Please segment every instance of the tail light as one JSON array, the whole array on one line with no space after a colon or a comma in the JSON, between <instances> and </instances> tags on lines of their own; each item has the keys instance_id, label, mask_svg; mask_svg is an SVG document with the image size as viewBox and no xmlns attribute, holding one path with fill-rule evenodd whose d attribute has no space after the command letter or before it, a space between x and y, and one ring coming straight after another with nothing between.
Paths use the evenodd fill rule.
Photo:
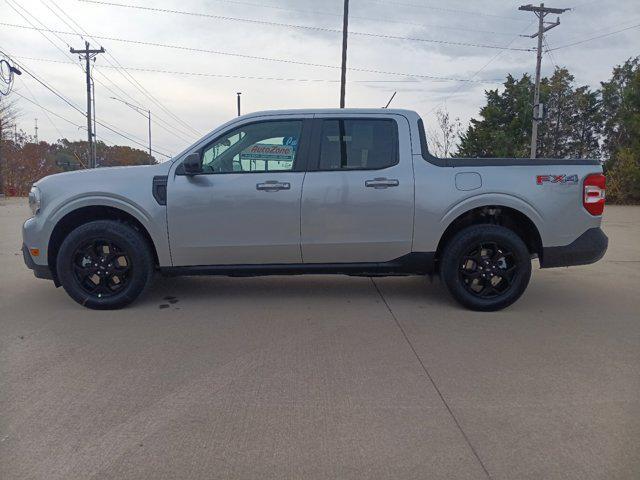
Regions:
<instances>
[{"instance_id":1,"label":"tail light","mask_svg":"<svg viewBox=\"0 0 640 480\"><path fill-rule=\"evenodd\" d=\"M592 215L602 215L604 210L605 203L606 177L602 174L591 174L586 177L583 184L583 207Z\"/></svg>"}]
</instances>

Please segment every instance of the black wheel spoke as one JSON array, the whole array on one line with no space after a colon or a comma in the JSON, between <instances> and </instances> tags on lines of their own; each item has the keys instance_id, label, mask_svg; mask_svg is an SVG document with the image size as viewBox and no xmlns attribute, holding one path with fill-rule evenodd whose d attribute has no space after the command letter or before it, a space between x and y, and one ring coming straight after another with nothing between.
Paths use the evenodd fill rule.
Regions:
<instances>
[{"instance_id":1,"label":"black wheel spoke","mask_svg":"<svg viewBox=\"0 0 640 480\"><path fill-rule=\"evenodd\" d=\"M127 286L129 280L131 267L130 257L121 247L112 241L100 239L95 239L88 242L76 250L72 266L74 274L79 286L87 293L98 298L102 298L114 295Z\"/></svg>"},{"instance_id":2,"label":"black wheel spoke","mask_svg":"<svg viewBox=\"0 0 640 480\"><path fill-rule=\"evenodd\" d=\"M507 288L511 285L511 278L509 278L503 274L499 274L495 276L499 279L499 282L494 285L497 286L501 286L504 282L504 286L505 284Z\"/></svg>"},{"instance_id":3,"label":"black wheel spoke","mask_svg":"<svg viewBox=\"0 0 640 480\"><path fill-rule=\"evenodd\" d=\"M511 283L517 271L517 265L513 265L503 271L501 277L505 279L510 283Z\"/></svg>"},{"instance_id":4,"label":"black wheel spoke","mask_svg":"<svg viewBox=\"0 0 640 480\"><path fill-rule=\"evenodd\" d=\"M498 297L504 294L510 289L518 269L511 250L504 247L497 242L489 241L483 241L470 248L459 260L459 275L466 290L475 296L485 299Z\"/></svg>"},{"instance_id":5,"label":"black wheel spoke","mask_svg":"<svg viewBox=\"0 0 640 480\"><path fill-rule=\"evenodd\" d=\"M95 272L95 268L92 266L85 266L74 264L73 267L74 267L74 271L79 275L86 277L91 275Z\"/></svg>"},{"instance_id":6,"label":"black wheel spoke","mask_svg":"<svg viewBox=\"0 0 640 480\"><path fill-rule=\"evenodd\" d=\"M471 280L481 278L481 272L477 271L470 271L464 270L460 273L467 279Z\"/></svg>"},{"instance_id":7,"label":"black wheel spoke","mask_svg":"<svg viewBox=\"0 0 640 480\"><path fill-rule=\"evenodd\" d=\"M100 277L98 285L96 287L95 293L96 293L100 296L109 293L108 288L106 284L106 280L104 277Z\"/></svg>"},{"instance_id":8,"label":"black wheel spoke","mask_svg":"<svg viewBox=\"0 0 640 480\"><path fill-rule=\"evenodd\" d=\"M498 293L496 289L492 285L488 284L486 284L483 289L478 293L482 297L487 297Z\"/></svg>"}]
</instances>

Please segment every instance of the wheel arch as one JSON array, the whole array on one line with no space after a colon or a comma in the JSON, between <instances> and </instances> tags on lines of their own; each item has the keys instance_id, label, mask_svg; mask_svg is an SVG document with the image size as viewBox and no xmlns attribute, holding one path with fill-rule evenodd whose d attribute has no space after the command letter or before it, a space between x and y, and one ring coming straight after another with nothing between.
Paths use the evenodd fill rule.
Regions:
<instances>
[{"instance_id":1,"label":"wheel arch","mask_svg":"<svg viewBox=\"0 0 640 480\"><path fill-rule=\"evenodd\" d=\"M152 253L156 267L160 264L156 246L150 233L141 220L131 213L121 208L112 205L96 204L92 205L79 206L67 212L57 220L49 238L47 249L47 262L57 285L58 282L56 268L57 257L60 247L67 236L76 228L82 225L95 220L115 220L127 224L143 235Z\"/></svg>"},{"instance_id":2,"label":"wheel arch","mask_svg":"<svg viewBox=\"0 0 640 480\"><path fill-rule=\"evenodd\" d=\"M441 258L443 250L452 238L460 231L469 226L481 224L492 224L502 226L511 230L519 236L526 245L532 257L542 255L542 239L538 225L530 216L519 209L512 206L497 203L471 207L459 213L455 216L451 215L444 231L439 241L436 252L436 259Z\"/></svg>"}]
</instances>

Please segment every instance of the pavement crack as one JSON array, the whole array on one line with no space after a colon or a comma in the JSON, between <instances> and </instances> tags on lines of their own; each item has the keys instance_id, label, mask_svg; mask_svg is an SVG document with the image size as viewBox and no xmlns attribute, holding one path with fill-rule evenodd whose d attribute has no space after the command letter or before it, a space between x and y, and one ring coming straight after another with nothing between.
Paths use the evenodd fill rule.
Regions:
<instances>
[{"instance_id":1,"label":"pavement crack","mask_svg":"<svg viewBox=\"0 0 640 480\"><path fill-rule=\"evenodd\" d=\"M475 448L449 405L417 351L405 331L374 279L371 276L370 279L374 287L390 314L420 365L426 376L438 395L455 424L461 433L465 441L483 470L487 478L491 480L492 478Z\"/></svg>"}]
</instances>

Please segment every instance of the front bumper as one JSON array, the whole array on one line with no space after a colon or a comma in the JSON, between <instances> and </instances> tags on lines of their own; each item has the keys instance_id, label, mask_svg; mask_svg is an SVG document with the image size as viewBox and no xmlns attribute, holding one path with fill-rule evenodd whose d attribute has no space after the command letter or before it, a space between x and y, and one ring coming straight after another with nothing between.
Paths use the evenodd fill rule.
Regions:
<instances>
[{"instance_id":1,"label":"front bumper","mask_svg":"<svg viewBox=\"0 0 640 480\"><path fill-rule=\"evenodd\" d=\"M594 263L601 259L606 252L608 245L608 238L599 227L589 229L570 244L565 246L549 247L544 247L540 261L541 268L547 268L578 265L582 265Z\"/></svg>"},{"instance_id":2,"label":"front bumper","mask_svg":"<svg viewBox=\"0 0 640 480\"><path fill-rule=\"evenodd\" d=\"M56 281L48 265L40 265L36 264L32 258L26 245L23 243L22 248L23 259L27 267L33 271L36 278L52 280Z\"/></svg>"}]
</instances>

